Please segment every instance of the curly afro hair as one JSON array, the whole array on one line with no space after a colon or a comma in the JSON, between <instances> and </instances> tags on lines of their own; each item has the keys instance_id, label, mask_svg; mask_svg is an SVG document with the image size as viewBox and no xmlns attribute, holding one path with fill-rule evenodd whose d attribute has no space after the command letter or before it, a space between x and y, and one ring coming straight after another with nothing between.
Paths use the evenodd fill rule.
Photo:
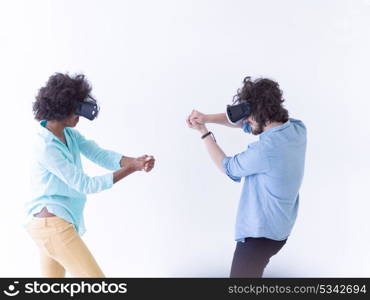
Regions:
<instances>
[{"instance_id":1,"label":"curly afro hair","mask_svg":"<svg viewBox=\"0 0 370 300\"><path fill-rule=\"evenodd\" d=\"M268 122L286 122L289 117L288 111L283 106L284 99L283 98L283 94L278 83L272 80L264 78L260 78L253 81L248 75L243 81L243 87L237 90L237 94L233 98L233 103L238 104L244 102L250 103L251 113L255 120L262 129Z\"/></svg>"},{"instance_id":2,"label":"curly afro hair","mask_svg":"<svg viewBox=\"0 0 370 300\"><path fill-rule=\"evenodd\" d=\"M83 101L87 98L91 91L91 86L83 74L78 74L74 76L71 76L67 74L56 73L50 77L44 87L40 88L36 97L36 100L33 104L33 111L35 119L39 121L44 120L52 120L61 121L76 111L78 101Z\"/></svg>"}]
</instances>

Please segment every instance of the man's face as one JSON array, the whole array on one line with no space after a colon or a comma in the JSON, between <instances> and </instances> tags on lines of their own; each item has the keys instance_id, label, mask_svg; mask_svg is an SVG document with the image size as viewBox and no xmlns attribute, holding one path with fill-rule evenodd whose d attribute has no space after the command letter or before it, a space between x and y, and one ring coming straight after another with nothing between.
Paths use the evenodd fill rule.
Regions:
<instances>
[{"instance_id":1,"label":"man's face","mask_svg":"<svg viewBox=\"0 0 370 300\"><path fill-rule=\"evenodd\" d=\"M249 116L243 120L243 123L249 123L250 126L252 130L252 134L254 135L258 135L262 133L263 132L263 128L260 127L258 123L257 123L253 117L254 116Z\"/></svg>"},{"instance_id":2,"label":"man's face","mask_svg":"<svg viewBox=\"0 0 370 300\"><path fill-rule=\"evenodd\" d=\"M72 114L64 120L64 123L66 127L75 127L79 121L79 115L77 115L73 113L74 114Z\"/></svg>"}]
</instances>

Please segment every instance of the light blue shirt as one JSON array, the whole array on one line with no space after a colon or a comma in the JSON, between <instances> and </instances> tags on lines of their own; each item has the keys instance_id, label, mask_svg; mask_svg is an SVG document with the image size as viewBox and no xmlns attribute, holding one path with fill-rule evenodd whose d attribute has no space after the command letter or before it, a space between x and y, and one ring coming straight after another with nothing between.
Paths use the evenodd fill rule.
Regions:
<instances>
[{"instance_id":1,"label":"light blue shirt","mask_svg":"<svg viewBox=\"0 0 370 300\"><path fill-rule=\"evenodd\" d=\"M47 121L43 120L40 124L39 132L36 136L33 151L34 156L31 168L31 190L32 196L25 204L25 208L27 217L23 225L25 226L33 216L33 214L38 212L45 206L52 213L74 224L76 231L81 235L85 234L86 229L83 216L83 211L86 200L86 194L95 193L111 188L113 184L113 172L108 173L100 176L90 177L85 174L82 167L80 153L90 160L104 168L114 171L120 169L120 161L123 155L114 151L102 149L93 140L88 140L75 129L66 127L64 131L67 146L50 131L45 126Z\"/></svg>"},{"instance_id":2,"label":"light blue shirt","mask_svg":"<svg viewBox=\"0 0 370 300\"><path fill-rule=\"evenodd\" d=\"M283 240L288 237L296 220L299 203L299 189L303 180L306 146L306 128L302 121L291 119L281 125L270 128L259 135L259 141L249 144L247 150L231 157L225 157L222 162L225 173L233 180L239 183L244 176L244 183L238 208L235 229L235 240L243 242L246 237L263 237L275 240ZM245 132L250 133L250 126L247 122L242 127Z\"/></svg>"}]
</instances>

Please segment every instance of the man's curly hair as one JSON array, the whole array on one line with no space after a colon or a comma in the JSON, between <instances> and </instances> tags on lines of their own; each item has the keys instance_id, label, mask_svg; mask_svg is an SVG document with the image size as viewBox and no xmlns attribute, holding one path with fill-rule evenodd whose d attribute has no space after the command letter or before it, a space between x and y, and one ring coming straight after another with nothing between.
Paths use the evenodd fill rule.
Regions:
<instances>
[{"instance_id":1,"label":"man's curly hair","mask_svg":"<svg viewBox=\"0 0 370 300\"><path fill-rule=\"evenodd\" d=\"M244 102L249 103L251 108L251 114L262 129L269 122L286 122L289 116L288 111L283 106L284 98L278 83L272 80L264 78L260 78L253 81L249 75L243 79L243 87L237 90L237 94L233 98L233 103L238 104Z\"/></svg>"},{"instance_id":2,"label":"man's curly hair","mask_svg":"<svg viewBox=\"0 0 370 300\"><path fill-rule=\"evenodd\" d=\"M84 101L91 92L91 86L83 74L80 74L73 76L67 74L55 73L48 80L45 86L39 89L35 102L33 102L33 111L35 119L39 121L44 120L54 120L61 121L76 111L78 101Z\"/></svg>"}]
</instances>

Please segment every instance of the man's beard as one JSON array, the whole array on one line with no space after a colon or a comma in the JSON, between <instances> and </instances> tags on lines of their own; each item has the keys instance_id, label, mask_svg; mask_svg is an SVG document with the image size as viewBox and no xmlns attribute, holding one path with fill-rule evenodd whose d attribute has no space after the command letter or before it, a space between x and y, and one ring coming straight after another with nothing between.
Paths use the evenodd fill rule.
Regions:
<instances>
[{"instance_id":1,"label":"man's beard","mask_svg":"<svg viewBox=\"0 0 370 300\"><path fill-rule=\"evenodd\" d=\"M255 129L252 128L252 134L254 135L258 135L262 133L263 131L262 126L259 124L257 124L257 128Z\"/></svg>"}]
</instances>

